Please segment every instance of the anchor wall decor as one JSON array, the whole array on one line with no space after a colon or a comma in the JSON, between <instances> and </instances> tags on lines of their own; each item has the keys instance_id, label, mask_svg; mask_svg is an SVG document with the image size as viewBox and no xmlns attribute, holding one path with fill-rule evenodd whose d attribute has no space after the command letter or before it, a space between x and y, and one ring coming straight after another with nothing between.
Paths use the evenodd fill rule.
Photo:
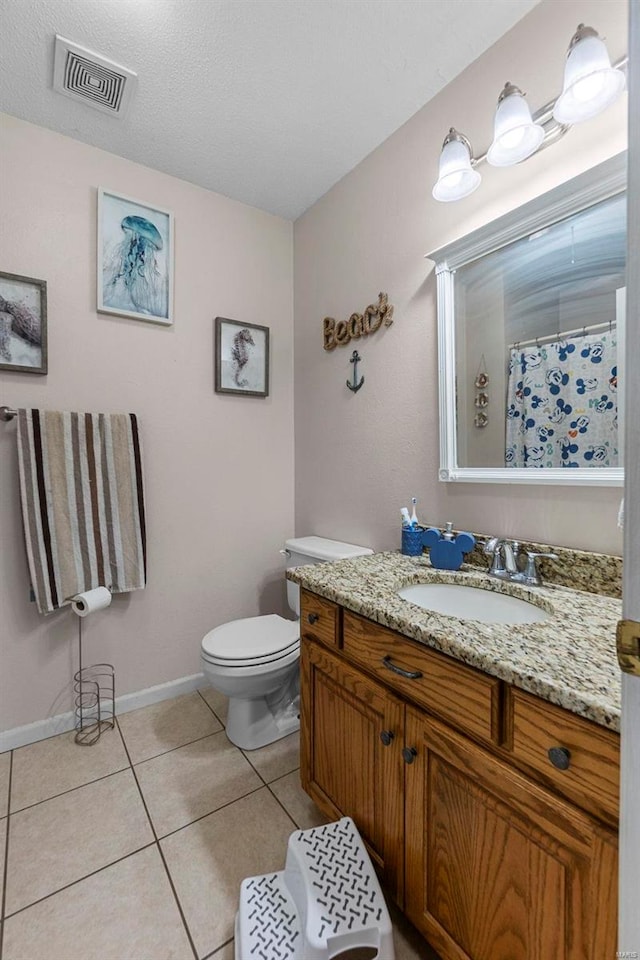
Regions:
<instances>
[{"instance_id":1,"label":"anchor wall decor","mask_svg":"<svg viewBox=\"0 0 640 960\"><path fill-rule=\"evenodd\" d=\"M394 307L388 303L388 294L381 292L377 303L366 307L363 314L353 313L347 321L342 320L338 321L331 317L325 317L323 323L324 349L328 351L332 350L339 345L346 345L353 339L357 339L375 332L383 325L389 327L393 322L393 315Z\"/></svg>"},{"instance_id":2,"label":"anchor wall decor","mask_svg":"<svg viewBox=\"0 0 640 960\"><path fill-rule=\"evenodd\" d=\"M352 383L348 379L346 382L347 387L353 392L356 393L364 383L364 377L363 375L358 383L357 377L357 365L362 359L359 355L357 350L354 350L351 358L349 362L353 364Z\"/></svg>"}]
</instances>

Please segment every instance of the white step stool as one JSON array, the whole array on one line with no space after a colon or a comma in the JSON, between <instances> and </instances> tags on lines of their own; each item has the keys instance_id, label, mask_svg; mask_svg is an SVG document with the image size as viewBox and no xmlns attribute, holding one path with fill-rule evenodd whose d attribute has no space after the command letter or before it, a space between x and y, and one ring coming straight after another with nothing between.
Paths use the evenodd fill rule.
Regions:
<instances>
[{"instance_id":1,"label":"white step stool","mask_svg":"<svg viewBox=\"0 0 640 960\"><path fill-rule=\"evenodd\" d=\"M290 834L284 871L245 879L241 884L240 905L235 924L235 960L328 960L357 947L376 948L378 960L395 960L391 921L379 883L362 840L351 818L346 817L328 825Z\"/></svg>"}]
</instances>

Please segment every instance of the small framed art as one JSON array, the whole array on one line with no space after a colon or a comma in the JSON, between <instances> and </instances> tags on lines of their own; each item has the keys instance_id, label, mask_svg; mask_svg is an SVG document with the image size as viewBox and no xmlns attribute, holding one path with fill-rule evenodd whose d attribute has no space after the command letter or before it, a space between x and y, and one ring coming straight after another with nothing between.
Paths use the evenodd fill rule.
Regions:
<instances>
[{"instance_id":1,"label":"small framed art","mask_svg":"<svg viewBox=\"0 0 640 960\"><path fill-rule=\"evenodd\" d=\"M168 325L173 324L174 223L173 214L166 210L99 188L98 193L97 283L97 312L111 314Z\"/></svg>"},{"instance_id":2,"label":"small framed art","mask_svg":"<svg viewBox=\"0 0 640 960\"><path fill-rule=\"evenodd\" d=\"M215 317L215 392L258 397L267 397L269 393L269 327L246 323L221 317Z\"/></svg>"},{"instance_id":3,"label":"small framed art","mask_svg":"<svg viewBox=\"0 0 640 960\"><path fill-rule=\"evenodd\" d=\"M0 272L0 370L42 374L47 374L47 285L45 281L8 273Z\"/></svg>"}]
</instances>

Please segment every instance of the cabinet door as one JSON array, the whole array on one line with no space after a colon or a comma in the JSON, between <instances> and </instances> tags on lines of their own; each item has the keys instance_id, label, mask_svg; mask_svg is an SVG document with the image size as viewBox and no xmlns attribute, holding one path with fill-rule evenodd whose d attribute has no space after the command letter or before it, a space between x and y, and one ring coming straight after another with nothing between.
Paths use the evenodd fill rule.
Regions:
<instances>
[{"instance_id":1,"label":"cabinet door","mask_svg":"<svg viewBox=\"0 0 640 960\"><path fill-rule=\"evenodd\" d=\"M406 742L418 751L406 775L406 913L445 960L599 960L615 956L616 851L615 836L564 800L558 799L479 747L412 708L406 708Z\"/></svg>"},{"instance_id":2,"label":"cabinet door","mask_svg":"<svg viewBox=\"0 0 640 960\"><path fill-rule=\"evenodd\" d=\"M401 701L379 684L346 664L323 647L303 640L301 655L301 778L304 788L324 812L335 818L346 815L353 818L390 892L401 903L403 884L403 764L401 753L403 743L404 707Z\"/></svg>"}]
</instances>

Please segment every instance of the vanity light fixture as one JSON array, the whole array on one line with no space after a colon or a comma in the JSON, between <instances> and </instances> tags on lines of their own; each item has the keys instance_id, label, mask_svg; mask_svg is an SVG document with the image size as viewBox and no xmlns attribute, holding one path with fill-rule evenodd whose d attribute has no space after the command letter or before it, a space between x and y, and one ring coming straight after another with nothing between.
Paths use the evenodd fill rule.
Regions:
<instances>
[{"instance_id":1,"label":"vanity light fixture","mask_svg":"<svg viewBox=\"0 0 640 960\"><path fill-rule=\"evenodd\" d=\"M438 179L431 193L436 200L447 202L458 200L471 194L480 185L481 177L476 168L485 161L494 166L508 166L521 162L562 137L573 124L594 117L613 103L625 89L625 75L622 69L628 58L624 57L612 66L605 44L593 28L580 24L570 42L565 69L563 90L560 96L540 108L533 116L521 90L508 81L500 95L495 116L493 142L485 154L474 158L469 139L452 127L445 138L440 158Z\"/></svg>"},{"instance_id":2,"label":"vanity light fixture","mask_svg":"<svg viewBox=\"0 0 640 960\"><path fill-rule=\"evenodd\" d=\"M573 124L590 119L600 113L616 100L625 88L625 75L620 69L612 67L606 46L598 34L593 28L580 24L570 43L565 67L563 91L554 106L553 117L559 124Z\"/></svg>"},{"instance_id":3,"label":"vanity light fixture","mask_svg":"<svg viewBox=\"0 0 640 960\"><path fill-rule=\"evenodd\" d=\"M494 124L494 139L487 153L487 162L495 167L508 166L523 161L537 150L544 139L545 131L541 125L533 121L530 109L521 90L511 83L507 82L499 97Z\"/></svg>"},{"instance_id":4,"label":"vanity light fixture","mask_svg":"<svg viewBox=\"0 0 640 960\"><path fill-rule=\"evenodd\" d=\"M452 126L443 143L439 164L439 174L437 183L433 187L432 193L435 199L445 202L457 200L469 195L477 189L481 181L481 176L472 166L472 149L469 140Z\"/></svg>"}]
</instances>

